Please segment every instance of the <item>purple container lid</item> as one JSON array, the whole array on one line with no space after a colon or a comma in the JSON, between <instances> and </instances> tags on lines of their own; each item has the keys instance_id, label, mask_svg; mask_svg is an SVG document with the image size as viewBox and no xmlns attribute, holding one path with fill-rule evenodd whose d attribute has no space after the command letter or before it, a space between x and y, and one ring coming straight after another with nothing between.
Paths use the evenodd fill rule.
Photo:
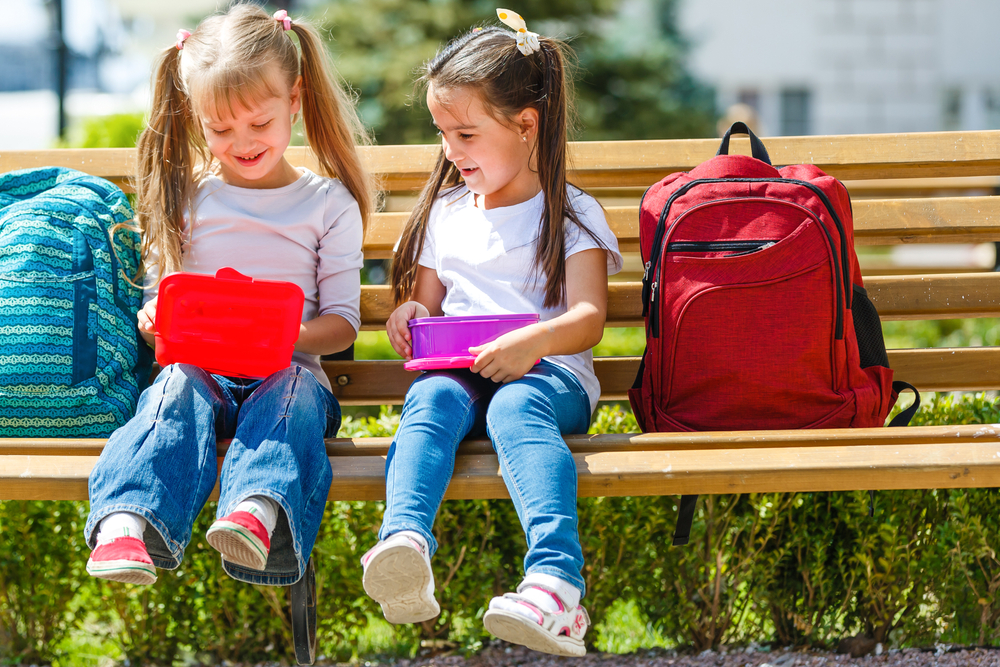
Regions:
<instances>
[{"instance_id":1,"label":"purple container lid","mask_svg":"<svg viewBox=\"0 0 1000 667\"><path fill-rule=\"evenodd\" d=\"M537 321L540 317L535 313L528 313L524 314L507 314L491 315L469 316L435 316L431 317L415 318L408 321L409 326L438 323L443 322L459 324L464 323L488 321L533 320Z\"/></svg>"}]
</instances>

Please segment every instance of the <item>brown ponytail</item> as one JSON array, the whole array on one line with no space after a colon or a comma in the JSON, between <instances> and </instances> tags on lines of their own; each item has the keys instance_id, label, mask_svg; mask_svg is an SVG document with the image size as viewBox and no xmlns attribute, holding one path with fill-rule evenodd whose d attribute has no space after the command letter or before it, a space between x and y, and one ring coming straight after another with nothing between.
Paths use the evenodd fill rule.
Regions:
<instances>
[{"instance_id":1,"label":"brown ponytail","mask_svg":"<svg viewBox=\"0 0 1000 667\"><path fill-rule=\"evenodd\" d=\"M534 157L544 198L544 205L535 257L535 269L545 276L545 307L550 308L565 302L565 225L567 219L605 248L604 243L582 223L568 196L566 178L567 162L566 149L572 108L569 103L571 84L567 73L568 47L559 40L539 36L541 50L528 56L521 54L510 31L495 26L471 31L453 40L426 65L420 83L442 92L466 87L478 95L487 111L500 122L509 124L523 109L530 107L538 110L539 124ZM404 228L391 270L394 300L399 303L412 297L418 261L426 232L430 211L441 190L461 183L459 171L444 158L443 151Z\"/></svg>"}]
</instances>

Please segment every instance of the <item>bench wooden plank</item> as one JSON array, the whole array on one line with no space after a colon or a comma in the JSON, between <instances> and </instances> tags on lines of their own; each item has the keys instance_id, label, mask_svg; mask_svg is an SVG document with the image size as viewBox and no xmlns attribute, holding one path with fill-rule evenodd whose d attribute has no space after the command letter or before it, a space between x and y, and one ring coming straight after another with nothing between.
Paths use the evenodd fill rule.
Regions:
<instances>
[{"instance_id":1,"label":"bench wooden plank","mask_svg":"<svg viewBox=\"0 0 1000 667\"><path fill-rule=\"evenodd\" d=\"M1000 273L990 273L900 275L867 277L865 281L866 290L883 321L1000 317ZM642 327L641 282L614 282L609 284L607 327ZM362 329L381 331L393 309L390 287L382 285L362 287L361 311Z\"/></svg>"},{"instance_id":2,"label":"bench wooden plank","mask_svg":"<svg viewBox=\"0 0 1000 667\"><path fill-rule=\"evenodd\" d=\"M1000 317L1000 273L937 274L865 277L865 287L882 321L979 318L984 317Z\"/></svg>"},{"instance_id":3,"label":"bench wooden plank","mask_svg":"<svg viewBox=\"0 0 1000 667\"><path fill-rule=\"evenodd\" d=\"M855 223L855 240L857 245L893 245L903 243L970 243L1000 241L1000 197L941 197L929 199L861 200L853 203Z\"/></svg>"},{"instance_id":4,"label":"bench wooden plank","mask_svg":"<svg viewBox=\"0 0 1000 667\"><path fill-rule=\"evenodd\" d=\"M1000 437L1000 424L973 425L924 426L901 428L769 430L745 431L568 435L564 438L571 452L577 454L636 451L674 451L784 447L839 447L921 445L972 443L979 442L984 437ZM0 438L0 456L100 456L108 440L99 438ZM331 458L373 456L386 458L392 439L388 437L363 437L359 438L330 438L325 441L327 453ZM488 455L494 453L491 443L485 438L463 440L459 447L458 455ZM222 440L217 445L218 457L224 457L230 441Z\"/></svg>"},{"instance_id":5,"label":"bench wooden plank","mask_svg":"<svg viewBox=\"0 0 1000 667\"><path fill-rule=\"evenodd\" d=\"M856 246L879 246L906 243L971 243L1000 241L1000 197L944 197L932 199L862 200L853 202ZM408 216L406 212L378 213L367 231L364 244L365 256L370 259L389 258ZM639 252L639 206L610 206L605 208L610 227L618 239L621 252Z\"/></svg>"},{"instance_id":6,"label":"bench wooden plank","mask_svg":"<svg viewBox=\"0 0 1000 667\"><path fill-rule=\"evenodd\" d=\"M661 495L699 493L734 493L776 491L834 491L860 489L1000 487L1000 425L809 431L793 431L605 436L594 448L592 437L568 438L574 451L581 496ZM86 480L96 462L97 456L60 456L0 455L0 499L85 500ZM384 454L373 450L359 455L331 456L334 478L329 500L384 500ZM459 454L447 498L507 498L496 456L487 452L481 442ZM614 450L614 440L630 440L632 447ZM387 440L372 444L384 451Z\"/></svg>"},{"instance_id":7,"label":"bench wooden plank","mask_svg":"<svg viewBox=\"0 0 1000 667\"><path fill-rule=\"evenodd\" d=\"M812 163L841 179L867 179L992 176L1000 173L1000 154L996 149L1000 139L1000 131L990 131L790 137L763 138L774 164ZM718 139L573 142L569 147L570 179L586 187L619 187L646 186L673 172L689 170L714 155L718 147ZM71 167L119 182L135 171L135 148L101 149L90 148L0 152L0 171L52 165ZM434 164L439 148L433 145L377 146L360 149L363 161L389 191L421 188ZM315 168L315 160L304 147L289 147L286 154L292 164ZM749 153L748 144L744 138L733 138L732 152Z\"/></svg>"},{"instance_id":8,"label":"bench wooden plank","mask_svg":"<svg viewBox=\"0 0 1000 667\"><path fill-rule=\"evenodd\" d=\"M1000 347L977 347L973 348L931 348L888 351L890 366L895 370L896 379L908 381L922 391L980 391L1000 388ZM324 366L330 378L334 393L343 405L400 404L408 386L418 375L404 370L402 360L324 362ZM639 364L639 357L599 357L594 359L594 368L602 388L601 401L627 401L627 390L633 383Z\"/></svg>"}]
</instances>

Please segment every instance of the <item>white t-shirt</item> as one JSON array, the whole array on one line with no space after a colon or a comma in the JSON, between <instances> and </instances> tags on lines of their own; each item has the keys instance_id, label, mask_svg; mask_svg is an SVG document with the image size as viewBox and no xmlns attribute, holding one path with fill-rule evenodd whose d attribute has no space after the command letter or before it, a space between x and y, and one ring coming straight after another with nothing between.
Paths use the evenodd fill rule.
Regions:
<instances>
[{"instance_id":1,"label":"white t-shirt","mask_svg":"<svg viewBox=\"0 0 1000 667\"><path fill-rule=\"evenodd\" d=\"M214 175L201 181L194 203L195 218L192 227L189 215L185 215L182 250L183 271L214 275L218 269L227 266L255 279L288 281L297 284L304 292L303 322L331 313L343 316L357 331L360 325L360 270L363 264L362 247L363 234L360 208L346 187L338 180L320 176L301 167L302 176L288 186L271 189L247 189L226 184ZM295 351L291 360L311 371L329 390L329 380L322 370L319 356ZM145 282L144 303L157 295L156 249L151 249Z\"/></svg>"},{"instance_id":2,"label":"white t-shirt","mask_svg":"<svg viewBox=\"0 0 1000 667\"><path fill-rule=\"evenodd\" d=\"M545 276L535 269L536 244L544 207L544 196L541 192L531 199L513 206L484 210L476 207L473 195L463 185L439 196L431 210L419 265L434 269L447 291L441 308L446 316L538 313L542 322L552 319L567 312L566 304L553 308L544 308ZM567 186L570 200L582 223L599 238L607 250L607 269L609 276L621 270L622 262L616 238L609 228L602 208L594 198L571 186ZM601 387L593 370L592 350L576 354L553 356L546 359L571 371L579 380L590 398L591 410L595 409ZM600 246L588 234L567 220L565 227L565 257Z\"/></svg>"}]
</instances>

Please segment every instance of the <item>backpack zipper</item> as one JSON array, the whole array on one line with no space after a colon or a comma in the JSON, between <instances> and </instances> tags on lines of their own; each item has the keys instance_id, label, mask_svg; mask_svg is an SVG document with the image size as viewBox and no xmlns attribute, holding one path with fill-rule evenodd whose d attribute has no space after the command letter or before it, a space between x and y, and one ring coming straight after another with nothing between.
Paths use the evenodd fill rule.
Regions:
<instances>
[{"instance_id":1,"label":"backpack zipper","mask_svg":"<svg viewBox=\"0 0 1000 667\"><path fill-rule=\"evenodd\" d=\"M668 244L665 251L669 253L676 252L726 252L730 253L729 257L744 255L763 250L776 244L779 240L773 239L766 240L743 240L709 241L673 242Z\"/></svg>"}]
</instances>

